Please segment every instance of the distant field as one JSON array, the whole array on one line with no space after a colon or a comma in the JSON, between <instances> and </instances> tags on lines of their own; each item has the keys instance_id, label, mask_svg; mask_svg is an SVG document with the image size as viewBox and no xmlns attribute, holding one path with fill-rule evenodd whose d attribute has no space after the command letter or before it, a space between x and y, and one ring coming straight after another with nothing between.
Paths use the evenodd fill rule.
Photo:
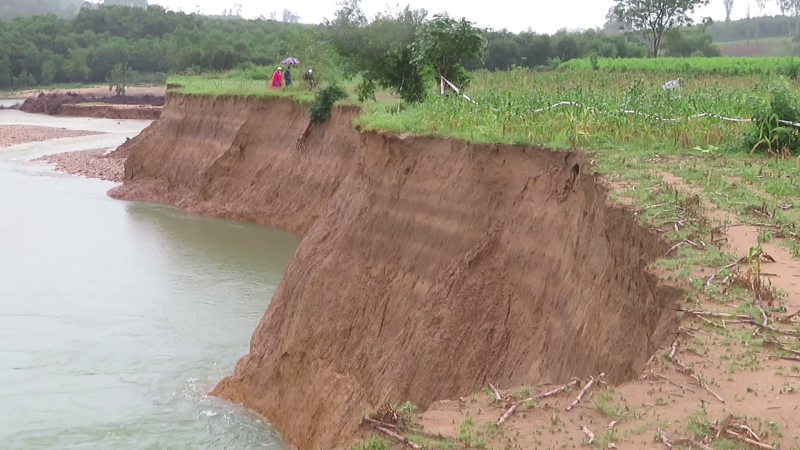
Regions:
<instances>
[{"instance_id":1,"label":"distant field","mask_svg":"<svg viewBox=\"0 0 800 450\"><path fill-rule=\"evenodd\" d=\"M676 58L616 59L600 58L598 62L600 71L621 73L638 72L644 72L661 76L679 76L720 75L736 77L746 75L789 75L795 77L800 69L800 58L782 57L746 57L727 56L712 58ZM592 64L589 59L574 59L560 65L558 69L579 69L592 70Z\"/></svg>"},{"instance_id":2,"label":"distant field","mask_svg":"<svg viewBox=\"0 0 800 450\"><path fill-rule=\"evenodd\" d=\"M754 57L755 56L787 56L792 55L793 42L790 38L781 37L777 38L760 39L757 43L755 40L745 41L723 42L718 43L724 56Z\"/></svg>"}]
</instances>

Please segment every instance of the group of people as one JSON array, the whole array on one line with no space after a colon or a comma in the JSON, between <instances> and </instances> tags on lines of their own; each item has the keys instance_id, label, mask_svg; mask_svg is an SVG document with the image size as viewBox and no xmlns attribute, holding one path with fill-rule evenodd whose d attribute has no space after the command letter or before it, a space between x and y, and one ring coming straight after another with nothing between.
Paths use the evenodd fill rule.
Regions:
<instances>
[{"instance_id":1,"label":"group of people","mask_svg":"<svg viewBox=\"0 0 800 450\"><path fill-rule=\"evenodd\" d=\"M277 68L272 77L271 82L270 89L274 89L289 86L292 84L291 71L289 66L284 70L280 67ZM314 85L313 68L309 68L303 75L303 79L309 86L309 90L313 89Z\"/></svg>"}]
</instances>

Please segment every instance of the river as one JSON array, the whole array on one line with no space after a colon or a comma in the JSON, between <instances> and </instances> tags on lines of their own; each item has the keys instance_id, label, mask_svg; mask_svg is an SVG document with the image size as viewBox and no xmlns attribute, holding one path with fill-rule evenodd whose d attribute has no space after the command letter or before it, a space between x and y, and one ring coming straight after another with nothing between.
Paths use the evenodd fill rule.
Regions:
<instances>
[{"instance_id":1,"label":"river","mask_svg":"<svg viewBox=\"0 0 800 450\"><path fill-rule=\"evenodd\" d=\"M0 432L2 449L220 449L285 448L276 430L243 408L205 395L222 377L231 373L238 358L247 353L250 336L263 315L300 237L267 227L195 216L167 206L114 200L104 194L114 183L56 173L45 164L28 161L43 154L116 146L145 127L149 122L53 117L0 110L0 125L17 124L49 126L105 132L109 134L17 145L0 150Z\"/></svg>"}]
</instances>

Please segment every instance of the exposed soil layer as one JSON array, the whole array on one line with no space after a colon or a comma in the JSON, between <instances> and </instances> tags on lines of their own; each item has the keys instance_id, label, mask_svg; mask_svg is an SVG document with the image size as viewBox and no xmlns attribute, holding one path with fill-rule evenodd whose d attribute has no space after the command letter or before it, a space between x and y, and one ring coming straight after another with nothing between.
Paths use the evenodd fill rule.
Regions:
<instances>
[{"instance_id":1,"label":"exposed soil layer","mask_svg":"<svg viewBox=\"0 0 800 450\"><path fill-rule=\"evenodd\" d=\"M61 128L21 125L4 125L0 127L0 148L31 142L37 142L55 139L77 137L100 134L99 132L75 130L69 130Z\"/></svg>"},{"instance_id":2,"label":"exposed soil layer","mask_svg":"<svg viewBox=\"0 0 800 450\"><path fill-rule=\"evenodd\" d=\"M149 118L147 117L121 117L125 114L131 115L131 113L120 113L126 108L117 108L116 112L110 107L92 109L89 105L78 109L73 105L84 103L102 103L112 105L121 105L160 106L164 105L164 97L151 95L135 96L111 96L105 97L85 96L71 92L66 93L40 94L35 97L30 97L17 109L30 113L43 113L51 115L61 114L74 116L81 111L91 115L87 117L124 118ZM142 115L148 114L153 115L152 110L148 113L138 113ZM140 108L133 108L134 112ZM120 117L113 117L114 113Z\"/></svg>"},{"instance_id":3,"label":"exposed soil layer","mask_svg":"<svg viewBox=\"0 0 800 450\"><path fill-rule=\"evenodd\" d=\"M115 119L128 119L155 120L159 118L161 111L161 107L156 106L138 105L114 105L92 104L73 104L62 106L59 115L63 116L84 117Z\"/></svg>"},{"instance_id":4,"label":"exposed soil layer","mask_svg":"<svg viewBox=\"0 0 800 450\"><path fill-rule=\"evenodd\" d=\"M270 224L305 235L266 314L253 335L249 354L240 360L233 375L219 383L213 394L244 404L269 418L292 444L301 448L329 448L349 442L364 411L386 401L410 401L424 409L436 400L468 394L490 381L507 385L566 380L605 372L611 384L635 378L678 320L670 308L677 292L658 285L646 265L665 252L667 246L639 225L627 210L606 204L606 191L595 179L584 154L520 146L480 145L451 139L359 133L350 126L355 109L337 108L329 122L313 127L302 151L294 145L309 121L306 111L287 100L216 99L170 94L161 118L128 144L124 184L109 193L117 198L165 202L206 214Z\"/></svg>"},{"instance_id":5,"label":"exposed soil layer","mask_svg":"<svg viewBox=\"0 0 800 450\"><path fill-rule=\"evenodd\" d=\"M90 178L97 178L110 181L120 182L123 178L125 157L123 153L113 152L107 155L105 154L108 149L93 149L70 152L48 155L34 160L54 164L56 170L75 175L84 176Z\"/></svg>"}]
</instances>

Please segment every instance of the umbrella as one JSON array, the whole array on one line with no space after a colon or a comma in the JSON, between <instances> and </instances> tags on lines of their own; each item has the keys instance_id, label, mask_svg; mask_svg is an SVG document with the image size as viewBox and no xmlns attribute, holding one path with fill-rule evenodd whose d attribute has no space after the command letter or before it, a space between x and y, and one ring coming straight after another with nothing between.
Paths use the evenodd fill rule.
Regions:
<instances>
[{"instance_id":1,"label":"umbrella","mask_svg":"<svg viewBox=\"0 0 800 450\"><path fill-rule=\"evenodd\" d=\"M290 57L281 61L281 64L284 65L300 65L300 61L294 58Z\"/></svg>"}]
</instances>

